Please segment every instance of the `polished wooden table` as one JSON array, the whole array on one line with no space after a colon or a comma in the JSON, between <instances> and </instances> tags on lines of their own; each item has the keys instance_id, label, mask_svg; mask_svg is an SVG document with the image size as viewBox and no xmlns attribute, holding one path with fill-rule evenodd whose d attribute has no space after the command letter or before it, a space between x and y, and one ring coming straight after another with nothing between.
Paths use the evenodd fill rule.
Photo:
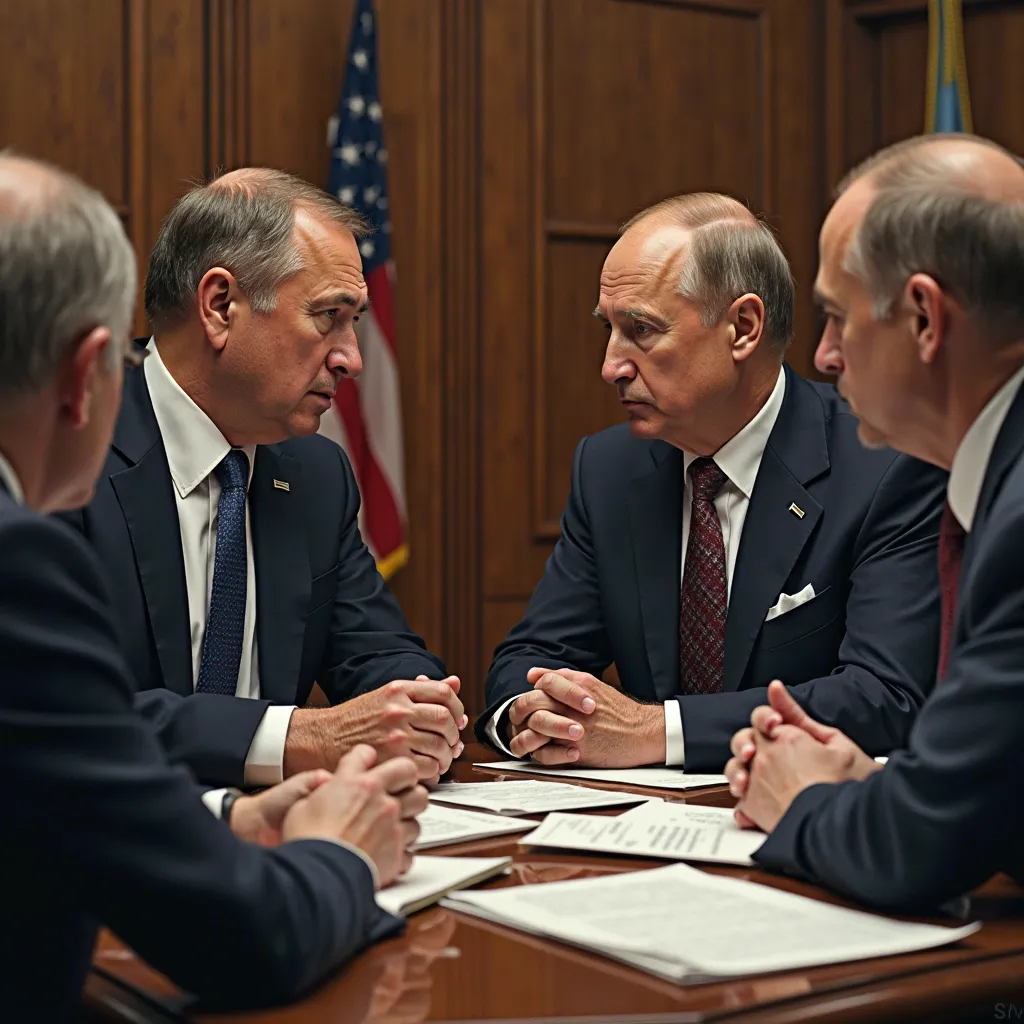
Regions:
<instances>
[{"instance_id":1,"label":"polished wooden table","mask_svg":"<svg viewBox=\"0 0 1024 1024\"><path fill-rule=\"evenodd\" d=\"M298 1005L273 1011L210 1016L189 1005L171 983L144 964L111 935L101 934L84 999L84 1013L89 1019L143 1022L192 1021L365 1024L431 1021L507 1021L611 1022L728 1021L1001 1020L1024 1019L1024 890L1005 879L995 879L972 898L971 918L985 920L981 931L953 947L928 952L682 987L589 953L435 907L410 917L405 934L372 948ZM515 835L431 850L430 854L513 855L512 875L486 883L488 887L553 881L662 866L664 861L543 851L517 847ZM820 889L753 869L707 869L840 903ZM452 773L459 781L486 781L497 776L473 767L472 761L495 760L493 753L471 744ZM700 804L729 806L733 801L724 787L661 796Z\"/></svg>"}]
</instances>

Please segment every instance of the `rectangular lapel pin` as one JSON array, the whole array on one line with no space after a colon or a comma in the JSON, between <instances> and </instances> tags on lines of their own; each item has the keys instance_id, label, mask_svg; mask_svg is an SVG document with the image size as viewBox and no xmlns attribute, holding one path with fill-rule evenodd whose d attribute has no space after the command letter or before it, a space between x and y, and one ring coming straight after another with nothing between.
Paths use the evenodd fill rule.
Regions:
<instances>
[{"instance_id":1,"label":"rectangular lapel pin","mask_svg":"<svg viewBox=\"0 0 1024 1024\"><path fill-rule=\"evenodd\" d=\"M799 519L803 519L806 513L798 506L792 502L788 509L788 510L798 517ZM275 480L275 485L277 482Z\"/></svg>"},{"instance_id":2,"label":"rectangular lapel pin","mask_svg":"<svg viewBox=\"0 0 1024 1024\"><path fill-rule=\"evenodd\" d=\"M279 489L286 492L290 492L290 486L288 482L276 479L273 479L273 485L275 489Z\"/></svg>"}]
</instances>

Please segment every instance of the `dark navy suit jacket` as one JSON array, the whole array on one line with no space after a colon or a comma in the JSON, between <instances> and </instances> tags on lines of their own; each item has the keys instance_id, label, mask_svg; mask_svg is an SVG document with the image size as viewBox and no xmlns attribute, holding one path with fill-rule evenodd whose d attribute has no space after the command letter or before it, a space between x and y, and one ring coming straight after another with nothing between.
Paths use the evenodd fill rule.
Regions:
<instances>
[{"instance_id":1,"label":"dark navy suit jacket","mask_svg":"<svg viewBox=\"0 0 1024 1024\"><path fill-rule=\"evenodd\" d=\"M271 850L239 841L205 809L186 767L171 767L152 730L132 708L133 685L121 653L100 566L85 541L65 524L18 506L0 484L0 774L9 782L4 800L3 855L7 880L0 944L0 986L5 1020L70 1021L88 969L98 925L107 925L149 963L213 1006L242 1009L291 1000L378 936L400 925L375 907L371 871L360 857L336 844L322 841L292 842Z\"/></svg>"},{"instance_id":2,"label":"dark navy suit jacket","mask_svg":"<svg viewBox=\"0 0 1024 1024\"><path fill-rule=\"evenodd\" d=\"M395 678L444 678L445 666L411 630L362 541L357 524L359 494L348 460L340 447L319 435L258 447L248 496L256 580L256 624L261 700L194 693L188 605L178 517L168 463L142 370L129 371L112 446L92 504L66 518L90 540L109 581L118 636L139 692L135 705L155 726L172 760L189 764L201 780L217 785L242 785L246 754L268 703L304 705L315 681L334 704L377 688ZM289 483L288 491L274 487L275 479Z\"/></svg>"},{"instance_id":3,"label":"dark navy suit jacket","mask_svg":"<svg viewBox=\"0 0 1024 1024\"><path fill-rule=\"evenodd\" d=\"M763 865L824 883L860 901L887 908L927 910L965 893L1001 870L1024 880L1024 820L1020 813L1020 789L1024 768L1024 389L1016 399L999 434L986 471L973 524L965 543L949 667L914 723L905 749L892 754L885 768L863 782L812 786L800 794L755 857Z\"/></svg>"},{"instance_id":4,"label":"dark navy suit jacket","mask_svg":"<svg viewBox=\"0 0 1024 1024\"><path fill-rule=\"evenodd\" d=\"M809 382L787 368L786 395L765 449L747 512L732 583L726 630L723 693L679 696L688 771L721 771L729 755L728 742L766 697L766 685L781 678L811 715L846 732L872 754L884 754L902 745L935 677L939 606L936 547L947 474L888 450L866 450L857 439L855 418L833 387ZM684 453L666 442L636 439L623 424L583 440L575 452L570 496L562 519L562 533L524 616L496 650L487 681L487 710L478 722L477 735L484 740L484 725L505 699L529 689L524 676L531 666L566 666L600 676L613 661L625 691L642 701L664 701L679 695L679 616ZM770 622L764 620L781 593L794 594L812 583L817 597Z\"/></svg>"}]
</instances>

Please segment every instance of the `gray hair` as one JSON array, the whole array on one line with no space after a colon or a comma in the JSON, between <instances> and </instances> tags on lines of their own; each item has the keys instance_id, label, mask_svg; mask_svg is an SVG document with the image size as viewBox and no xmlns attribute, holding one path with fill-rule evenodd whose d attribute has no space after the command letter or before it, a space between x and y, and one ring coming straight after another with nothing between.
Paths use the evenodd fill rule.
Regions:
<instances>
[{"instance_id":1,"label":"gray hair","mask_svg":"<svg viewBox=\"0 0 1024 1024\"><path fill-rule=\"evenodd\" d=\"M0 152L0 395L34 395L47 385L70 345L96 327L107 327L113 336L107 350L108 367L113 370L122 358L131 323L137 284L136 259L118 216L100 194L63 170L33 159Z\"/></svg>"},{"instance_id":2,"label":"gray hair","mask_svg":"<svg viewBox=\"0 0 1024 1024\"><path fill-rule=\"evenodd\" d=\"M714 326L732 302L745 293L757 294L765 306L765 335L779 351L784 351L791 340L793 332L794 283L788 262L772 230L737 200L719 193L693 193L664 200L638 213L622 226L620 236L640 222L656 216L691 230L688 257L678 289L681 294L699 307L703 325Z\"/></svg>"},{"instance_id":3,"label":"gray hair","mask_svg":"<svg viewBox=\"0 0 1024 1024\"><path fill-rule=\"evenodd\" d=\"M886 321L894 315L907 280L915 273L929 274L963 307L969 316L991 334L994 342L1020 337L1024 321L1024 202L986 197L949 162L942 143L951 137L920 136L904 141L878 153L849 174L840 185L840 195L856 181L869 176L877 193L847 249L843 266L864 283L871 297L874 318ZM1019 159L992 141L971 136L955 136L999 151L1020 165Z\"/></svg>"},{"instance_id":4,"label":"gray hair","mask_svg":"<svg viewBox=\"0 0 1024 1024\"><path fill-rule=\"evenodd\" d=\"M272 313L280 284L303 268L302 256L295 246L293 231L296 206L300 206L320 219L340 225L361 240L371 232L365 220L333 196L285 172L263 168L250 168L193 188L175 205L163 224L150 258L145 289L145 308L153 328L172 326L184 321L194 307L199 283L205 273L216 266L231 272L256 313Z\"/></svg>"}]
</instances>

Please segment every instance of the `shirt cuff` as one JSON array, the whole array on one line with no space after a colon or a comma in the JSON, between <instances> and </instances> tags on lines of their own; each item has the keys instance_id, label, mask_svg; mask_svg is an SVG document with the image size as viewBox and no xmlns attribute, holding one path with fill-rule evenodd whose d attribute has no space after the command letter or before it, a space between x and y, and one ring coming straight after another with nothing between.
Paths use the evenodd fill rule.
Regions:
<instances>
[{"instance_id":1,"label":"shirt cuff","mask_svg":"<svg viewBox=\"0 0 1024 1024\"><path fill-rule=\"evenodd\" d=\"M680 706L678 701L673 699L664 702L665 724L665 732L666 766L684 767L685 758L685 748Z\"/></svg>"},{"instance_id":2,"label":"shirt cuff","mask_svg":"<svg viewBox=\"0 0 1024 1024\"><path fill-rule=\"evenodd\" d=\"M379 874L376 865L372 859L361 849L343 840L325 837L317 837L326 842L330 842L343 848L348 850L360 858L367 866L371 873L374 886L374 893L381 889Z\"/></svg>"},{"instance_id":3,"label":"shirt cuff","mask_svg":"<svg viewBox=\"0 0 1024 1024\"><path fill-rule=\"evenodd\" d=\"M498 726L502 717L513 702L523 695L519 694L509 699L500 706L498 710L490 720L485 727L485 734L491 743L510 757L514 758L516 757L501 740Z\"/></svg>"},{"instance_id":4,"label":"shirt cuff","mask_svg":"<svg viewBox=\"0 0 1024 1024\"><path fill-rule=\"evenodd\" d=\"M224 796L228 792L227 788L219 788L205 791L201 797L203 803L207 809L215 818L220 819Z\"/></svg>"},{"instance_id":5,"label":"shirt cuff","mask_svg":"<svg viewBox=\"0 0 1024 1024\"><path fill-rule=\"evenodd\" d=\"M247 754L244 767L244 786L249 787L265 787L275 785L283 781L283 763L286 739L291 716L296 707L273 705L267 708L255 733Z\"/></svg>"}]
</instances>

